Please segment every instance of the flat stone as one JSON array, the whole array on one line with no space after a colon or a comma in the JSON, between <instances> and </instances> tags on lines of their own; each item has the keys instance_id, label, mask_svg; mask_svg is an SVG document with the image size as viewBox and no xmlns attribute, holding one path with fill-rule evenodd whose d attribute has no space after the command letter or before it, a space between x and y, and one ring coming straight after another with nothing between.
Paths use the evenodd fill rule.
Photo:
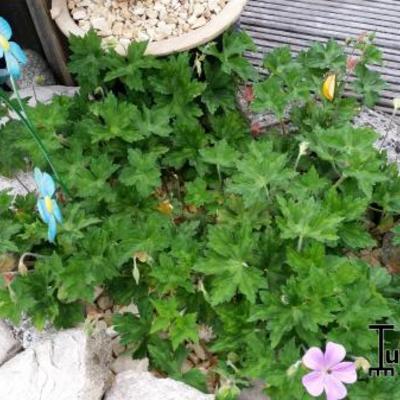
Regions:
<instances>
[{"instance_id":1,"label":"flat stone","mask_svg":"<svg viewBox=\"0 0 400 400\"><path fill-rule=\"evenodd\" d=\"M138 373L131 371L127 371L117 375L114 383L112 387L105 397L105 400L215 400L214 395L207 395L181 382L170 379L160 379L155 377L151 374L146 372L142 373Z\"/></svg>"},{"instance_id":2,"label":"flat stone","mask_svg":"<svg viewBox=\"0 0 400 400\"><path fill-rule=\"evenodd\" d=\"M11 329L5 322L0 320L0 365L7 361L20 351L22 347L20 342L15 338Z\"/></svg>"},{"instance_id":3,"label":"flat stone","mask_svg":"<svg viewBox=\"0 0 400 400\"><path fill-rule=\"evenodd\" d=\"M111 360L111 342L104 332L93 337L88 337L84 331L79 329L73 329L61 332L51 336L32 347L17 355L0 367L0 399L19 400L100 400L108 388L111 377L109 367Z\"/></svg>"}]
</instances>

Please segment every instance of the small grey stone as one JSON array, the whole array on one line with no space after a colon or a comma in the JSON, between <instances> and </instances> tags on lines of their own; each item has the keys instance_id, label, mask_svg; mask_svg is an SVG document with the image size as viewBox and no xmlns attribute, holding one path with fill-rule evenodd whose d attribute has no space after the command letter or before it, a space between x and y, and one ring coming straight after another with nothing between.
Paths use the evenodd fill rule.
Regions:
<instances>
[{"instance_id":1,"label":"small grey stone","mask_svg":"<svg viewBox=\"0 0 400 400\"><path fill-rule=\"evenodd\" d=\"M113 304L113 303L112 299L108 296L104 294L102 294L97 300L97 305L98 305L100 309L104 311L109 309L112 308Z\"/></svg>"}]
</instances>

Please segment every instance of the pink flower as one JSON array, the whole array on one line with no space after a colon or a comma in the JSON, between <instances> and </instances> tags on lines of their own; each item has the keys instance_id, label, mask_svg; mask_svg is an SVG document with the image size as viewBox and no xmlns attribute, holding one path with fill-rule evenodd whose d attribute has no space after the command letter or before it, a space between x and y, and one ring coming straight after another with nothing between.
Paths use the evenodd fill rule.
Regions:
<instances>
[{"instance_id":1,"label":"pink flower","mask_svg":"<svg viewBox=\"0 0 400 400\"><path fill-rule=\"evenodd\" d=\"M324 354L318 347L313 347L308 350L302 359L303 364L308 368L314 370L303 377L302 382L307 391L311 396L318 397L325 391L327 400L337 400L344 399L347 395L347 390L343 383L351 384L357 381L356 368L354 362L341 362L345 359L346 351L342 345L331 342L328 342Z\"/></svg>"}]
</instances>

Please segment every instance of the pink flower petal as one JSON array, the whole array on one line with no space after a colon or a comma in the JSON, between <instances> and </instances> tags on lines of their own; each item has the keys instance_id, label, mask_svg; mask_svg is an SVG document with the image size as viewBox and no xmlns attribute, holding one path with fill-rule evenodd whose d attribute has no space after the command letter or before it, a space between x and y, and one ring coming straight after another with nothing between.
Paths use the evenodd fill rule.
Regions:
<instances>
[{"instance_id":1,"label":"pink flower petal","mask_svg":"<svg viewBox=\"0 0 400 400\"><path fill-rule=\"evenodd\" d=\"M351 384L352 383L356 382L357 378L356 369L355 364L352 362L342 362L338 364L331 368L331 375L332 375L336 378L342 382Z\"/></svg>"},{"instance_id":2,"label":"pink flower petal","mask_svg":"<svg viewBox=\"0 0 400 400\"><path fill-rule=\"evenodd\" d=\"M316 397L321 395L324 389L324 376L327 375L323 373L318 371L314 371L314 372L309 373L302 378L302 381L303 385L309 394Z\"/></svg>"},{"instance_id":3,"label":"pink flower petal","mask_svg":"<svg viewBox=\"0 0 400 400\"><path fill-rule=\"evenodd\" d=\"M342 361L345 358L346 352L345 348L342 345L331 342L328 342L326 346L324 357L324 365L326 369L331 368Z\"/></svg>"},{"instance_id":4,"label":"pink flower petal","mask_svg":"<svg viewBox=\"0 0 400 400\"><path fill-rule=\"evenodd\" d=\"M326 393L327 397L327 400L339 400L344 399L347 395L347 391L345 386L336 378L332 375L328 374L325 376L324 385L324 389Z\"/></svg>"},{"instance_id":5,"label":"pink flower petal","mask_svg":"<svg viewBox=\"0 0 400 400\"><path fill-rule=\"evenodd\" d=\"M308 368L314 370L319 370L323 369L325 364L324 361L324 356L321 350L320 349L316 347L311 347L305 354L302 359L303 364Z\"/></svg>"}]
</instances>

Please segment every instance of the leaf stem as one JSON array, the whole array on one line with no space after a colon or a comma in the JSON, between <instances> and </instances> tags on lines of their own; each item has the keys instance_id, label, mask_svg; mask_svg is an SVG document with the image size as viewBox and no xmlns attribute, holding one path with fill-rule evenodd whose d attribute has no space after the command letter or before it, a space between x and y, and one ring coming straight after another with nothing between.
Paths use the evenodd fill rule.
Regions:
<instances>
[{"instance_id":1,"label":"leaf stem","mask_svg":"<svg viewBox=\"0 0 400 400\"><path fill-rule=\"evenodd\" d=\"M217 169L217 172L220 185L221 189L223 188L223 185L221 172L219 164L216 165Z\"/></svg>"},{"instance_id":2,"label":"leaf stem","mask_svg":"<svg viewBox=\"0 0 400 400\"><path fill-rule=\"evenodd\" d=\"M295 172L296 171L298 167L298 165L300 161L302 155L300 151L299 152L296 159L294 167Z\"/></svg>"},{"instance_id":3,"label":"leaf stem","mask_svg":"<svg viewBox=\"0 0 400 400\"><path fill-rule=\"evenodd\" d=\"M269 199L270 195L269 190L267 185L264 185L264 189L266 194L267 199Z\"/></svg>"},{"instance_id":4,"label":"leaf stem","mask_svg":"<svg viewBox=\"0 0 400 400\"><path fill-rule=\"evenodd\" d=\"M303 238L304 240L303 236L300 236L298 240L297 247L297 251L300 252L301 252L303 244Z\"/></svg>"},{"instance_id":5,"label":"leaf stem","mask_svg":"<svg viewBox=\"0 0 400 400\"><path fill-rule=\"evenodd\" d=\"M336 182L333 186L334 190L335 189L343 183L343 182L346 178L346 177L342 175Z\"/></svg>"}]
</instances>

